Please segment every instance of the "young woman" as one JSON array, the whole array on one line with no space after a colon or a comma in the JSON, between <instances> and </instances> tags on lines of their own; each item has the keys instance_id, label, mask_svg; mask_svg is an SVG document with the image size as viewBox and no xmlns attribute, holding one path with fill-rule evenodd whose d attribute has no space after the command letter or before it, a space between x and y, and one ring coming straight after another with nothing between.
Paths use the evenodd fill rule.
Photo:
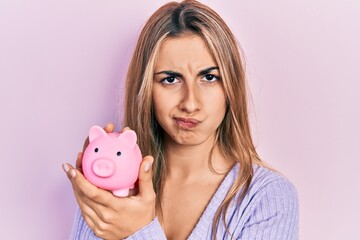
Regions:
<instances>
[{"instance_id":1,"label":"young woman","mask_svg":"<svg viewBox=\"0 0 360 240\"><path fill-rule=\"evenodd\" d=\"M207 6L195 1L184 1L180 3L171 2L163 6L152 15L141 32L128 72L126 86L124 125L134 130L138 136L138 143L145 157L140 167L138 190L134 195L123 198L113 196L110 192L95 187L84 178L81 171L81 152L78 156L76 170L69 164L62 165L72 184L75 196L80 207L73 228L72 239L268 239L298 239L298 204L296 191L291 183L278 173L266 167L257 154L251 138L247 108L247 96L244 69L235 38L220 16ZM113 131L114 126L110 124L105 129L109 132Z\"/></svg>"}]
</instances>

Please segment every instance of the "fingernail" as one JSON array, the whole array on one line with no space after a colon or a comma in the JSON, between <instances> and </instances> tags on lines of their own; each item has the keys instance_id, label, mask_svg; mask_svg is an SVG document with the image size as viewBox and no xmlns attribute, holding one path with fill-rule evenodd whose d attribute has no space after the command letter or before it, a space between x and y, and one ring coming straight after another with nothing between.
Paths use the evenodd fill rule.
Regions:
<instances>
[{"instance_id":1,"label":"fingernail","mask_svg":"<svg viewBox=\"0 0 360 240\"><path fill-rule=\"evenodd\" d=\"M76 177L76 173L75 169L71 169L70 171L70 175L73 179L74 178Z\"/></svg>"},{"instance_id":2,"label":"fingernail","mask_svg":"<svg viewBox=\"0 0 360 240\"><path fill-rule=\"evenodd\" d=\"M67 173L69 171L69 167L67 163L63 163L62 166L63 170Z\"/></svg>"},{"instance_id":3,"label":"fingernail","mask_svg":"<svg viewBox=\"0 0 360 240\"><path fill-rule=\"evenodd\" d=\"M131 129L129 127L125 127L119 132L122 133L126 131Z\"/></svg>"},{"instance_id":4,"label":"fingernail","mask_svg":"<svg viewBox=\"0 0 360 240\"><path fill-rule=\"evenodd\" d=\"M144 171L147 172L149 171L152 164L153 163L149 161L149 162L146 163L144 167Z\"/></svg>"}]
</instances>

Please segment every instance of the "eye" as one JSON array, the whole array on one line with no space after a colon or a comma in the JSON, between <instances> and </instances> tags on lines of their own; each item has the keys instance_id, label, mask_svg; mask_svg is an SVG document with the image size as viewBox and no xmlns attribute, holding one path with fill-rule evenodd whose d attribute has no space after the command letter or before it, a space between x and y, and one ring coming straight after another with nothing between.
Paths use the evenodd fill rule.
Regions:
<instances>
[{"instance_id":1,"label":"eye","mask_svg":"<svg viewBox=\"0 0 360 240\"><path fill-rule=\"evenodd\" d=\"M121 156L121 152L119 150L117 153L117 156Z\"/></svg>"},{"instance_id":2,"label":"eye","mask_svg":"<svg viewBox=\"0 0 360 240\"><path fill-rule=\"evenodd\" d=\"M94 149L95 153L96 153L100 150L97 148Z\"/></svg>"},{"instance_id":3,"label":"eye","mask_svg":"<svg viewBox=\"0 0 360 240\"><path fill-rule=\"evenodd\" d=\"M209 83L214 82L220 79L219 78L219 77L215 75L211 74L206 74L202 79L206 81L207 82L211 82Z\"/></svg>"},{"instance_id":4,"label":"eye","mask_svg":"<svg viewBox=\"0 0 360 240\"><path fill-rule=\"evenodd\" d=\"M161 83L168 85L170 85L178 83L180 81L174 76L169 76L161 80Z\"/></svg>"}]
</instances>

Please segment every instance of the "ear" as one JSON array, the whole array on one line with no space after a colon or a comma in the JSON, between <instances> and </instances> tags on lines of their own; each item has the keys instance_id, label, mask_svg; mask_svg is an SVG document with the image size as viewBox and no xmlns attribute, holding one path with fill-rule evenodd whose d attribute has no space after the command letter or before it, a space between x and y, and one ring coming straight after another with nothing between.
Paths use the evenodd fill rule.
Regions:
<instances>
[{"instance_id":1,"label":"ear","mask_svg":"<svg viewBox=\"0 0 360 240\"><path fill-rule=\"evenodd\" d=\"M128 130L124 131L124 132L120 134L118 138L124 139L122 140L125 141L127 146L129 146L131 149L135 147L137 140L137 136L135 132L136 131L130 130Z\"/></svg>"},{"instance_id":2,"label":"ear","mask_svg":"<svg viewBox=\"0 0 360 240\"><path fill-rule=\"evenodd\" d=\"M106 137L107 135L107 134L104 129L98 126L93 126L89 131L89 142L91 142L95 139L101 137Z\"/></svg>"}]
</instances>

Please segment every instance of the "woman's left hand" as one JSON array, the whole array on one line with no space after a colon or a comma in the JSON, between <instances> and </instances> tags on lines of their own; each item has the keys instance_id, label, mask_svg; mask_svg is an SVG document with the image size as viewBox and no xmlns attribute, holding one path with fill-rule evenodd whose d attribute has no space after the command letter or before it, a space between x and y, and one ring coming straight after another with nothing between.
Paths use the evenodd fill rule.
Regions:
<instances>
[{"instance_id":1,"label":"woman's left hand","mask_svg":"<svg viewBox=\"0 0 360 240\"><path fill-rule=\"evenodd\" d=\"M153 156L145 156L141 164L139 174L139 191L137 195L126 197L116 197L110 192L99 188L87 181L81 172L74 168L69 164L65 164L63 167L72 185L76 199L81 210L83 218L97 236L104 239L121 239L126 238L151 222L155 217L155 200L156 196L153 188L152 177L152 170Z\"/></svg>"}]
</instances>

